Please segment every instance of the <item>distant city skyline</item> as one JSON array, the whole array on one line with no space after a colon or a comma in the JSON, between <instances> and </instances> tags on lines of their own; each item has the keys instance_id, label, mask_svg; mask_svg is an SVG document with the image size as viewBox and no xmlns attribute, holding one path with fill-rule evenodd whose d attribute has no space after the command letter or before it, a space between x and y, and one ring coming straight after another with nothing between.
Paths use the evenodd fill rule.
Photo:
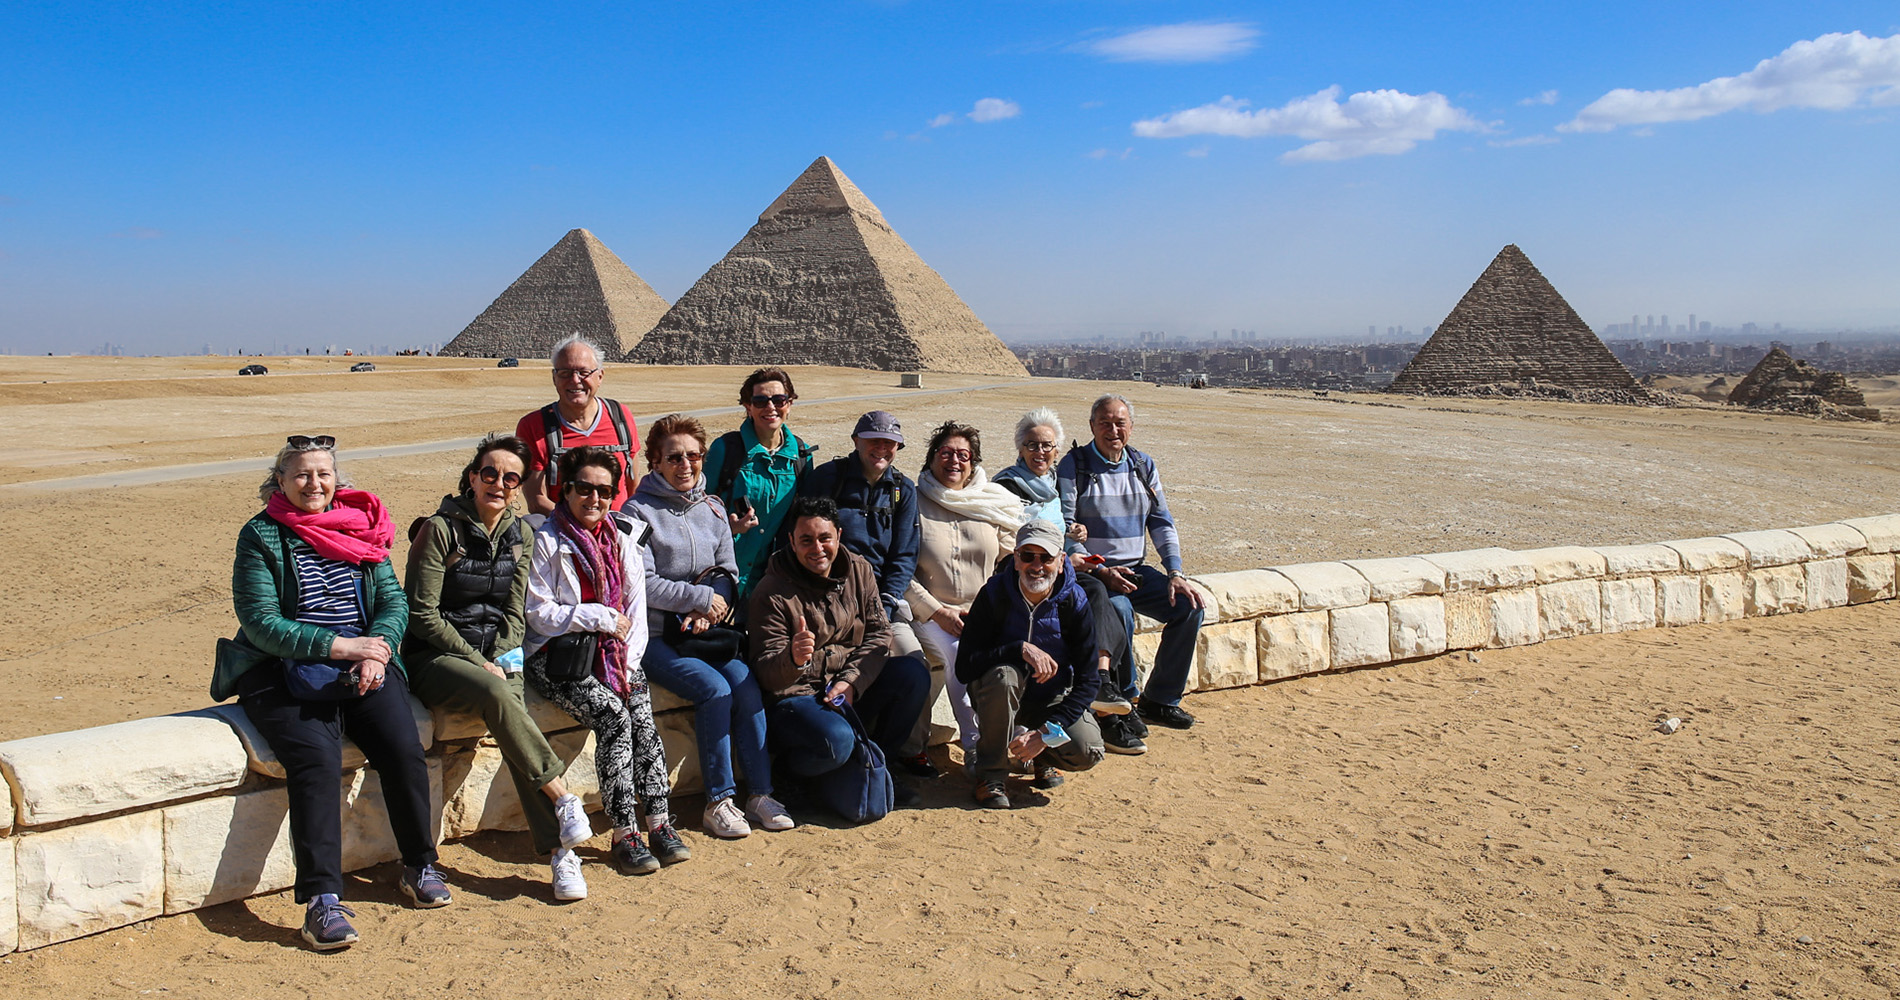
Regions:
<instances>
[{"instance_id":1,"label":"distant city skyline","mask_svg":"<svg viewBox=\"0 0 1900 1000\"><path fill-rule=\"evenodd\" d=\"M874 0L732 7L559 7L531 16L497 3L385 7L160 5L89 8L29 1L11 6L0 46L10 85L0 95L0 352L41 353L112 343L131 353L194 353L270 344L416 347L447 342L569 228L588 227L668 300L678 299L814 156L829 154L1005 343L1148 331L1252 330L1261 339L1338 343L1437 325L1503 244L1520 246L1594 330L1695 311L1697 326L1851 332L1900 328L1900 11L1880 2L1734 3L1717 12L1612 0L1577 8L1477 2L1443 9L1376 1L1297 9L1263 3L1023 4L978 0L952 8Z\"/></svg>"}]
</instances>

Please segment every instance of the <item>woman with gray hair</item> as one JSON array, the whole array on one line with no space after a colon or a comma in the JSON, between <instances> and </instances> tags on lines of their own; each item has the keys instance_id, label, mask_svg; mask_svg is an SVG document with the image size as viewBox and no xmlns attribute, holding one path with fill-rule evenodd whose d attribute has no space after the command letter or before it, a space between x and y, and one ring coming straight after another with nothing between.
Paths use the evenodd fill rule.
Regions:
<instances>
[{"instance_id":1,"label":"woman with gray hair","mask_svg":"<svg viewBox=\"0 0 1900 1000\"><path fill-rule=\"evenodd\" d=\"M342 831L337 799L343 740L347 735L377 772L403 866L397 885L421 908L445 906L451 895L433 864L437 858L430 826L430 781L397 650L408 623L408 604L390 562L393 523L378 497L353 488L337 468L334 437L292 435L258 493L266 507L240 530L233 573L233 602L240 629L235 639L219 641L210 695L218 702L236 694L247 717L286 771L290 831L296 869L295 898L307 907L301 935L317 951L347 947L359 938L347 919L355 913L342 903Z\"/></svg>"}]
</instances>

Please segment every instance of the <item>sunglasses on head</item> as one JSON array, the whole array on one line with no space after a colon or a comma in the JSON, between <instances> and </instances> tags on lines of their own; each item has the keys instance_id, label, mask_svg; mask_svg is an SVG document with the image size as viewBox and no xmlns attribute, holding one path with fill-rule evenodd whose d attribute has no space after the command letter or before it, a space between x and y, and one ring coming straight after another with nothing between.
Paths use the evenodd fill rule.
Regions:
<instances>
[{"instance_id":1,"label":"sunglasses on head","mask_svg":"<svg viewBox=\"0 0 1900 1000\"><path fill-rule=\"evenodd\" d=\"M1018 550L1015 554L1019 562L1025 565L1046 565L1054 563L1058 557L1047 553L1035 553L1022 550Z\"/></svg>"},{"instance_id":2,"label":"sunglasses on head","mask_svg":"<svg viewBox=\"0 0 1900 1000\"><path fill-rule=\"evenodd\" d=\"M484 466L478 471L477 476L483 483L492 485L499 481L505 488L511 490L518 487L522 479L521 475L513 472L504 473L494 466Z\"/></svg>"},{"instance_id":3,"label":"sunglasses on head","mask_svg":"<svg viewBox=\"0 0 1900 1000\"><path fill-rule=\"evenodd\" d=\"M314 436L300 435L289 435L286 440L290 447L300 449L333 449L335 444L335 438L330 435L318 435Z\"/></svg>"},{"instance_id":4,"label":"sunglasses on head","mask_svg":"<svg viewBox=\"0 0 1900 1000\"><path fill-rule=\"evenodd\" d=\"M750 397L750 404L755 408L764 408L768 406L782 408L792 400L792 396L785 394L775 394L771 395L755 394Z\"/></svg>"},{"instance_id":5,"label":"sunglasses on head","mask_svg":"<svg viewBox=\"0 0 1900 1000\"><path fill-rule=\"evenodd\" d=\"M568 491L585 496L592 496L602 498L611 498L615 492L615 486L608 484L600 484L585 482L568 482L565 487Z\"/></svg>"}]
</instances>

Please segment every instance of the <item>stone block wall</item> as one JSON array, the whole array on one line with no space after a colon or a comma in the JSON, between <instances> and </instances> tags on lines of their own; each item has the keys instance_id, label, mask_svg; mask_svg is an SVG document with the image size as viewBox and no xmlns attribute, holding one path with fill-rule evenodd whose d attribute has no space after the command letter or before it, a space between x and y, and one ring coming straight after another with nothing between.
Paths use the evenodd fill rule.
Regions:
<instances>
[{"instance_id":1,"label":"stone block wall","mask_svg":"<svg viewBox=\"0 0 1900 1000\"><path fill-rule=\"evenodd\" d=\"M1209 600L1190 675L1191 691L1233 688L1338 669L1371 667L1461 650L1523 645L1575 635L1728 621L1742 617L1802 612L1897 598L1900 514L1813 526L1630 546L1549 548L1520 552L1494 548L1391 558L1312 563L1201 576L1191 581ZM0 954L38 947L151 918L284 889L294 880L282 769L237 705L223 705L200 711L0 743ZM520 802L500 755L477 718L434 712L412 703L418 734L428 752L436 833L446 841L486 830L525 830ZM337 804L344 817L346 870L381 864L397 856L375 772L347 745ZM591 733L530 691L528 709L568 768L565 781L595 811L601 806ZM656 687L655 707L677 794L702 791L689 705ZM1134 644L1139 667L1150 668L1161 624L1139 616Z\"/></svg>"}]
</instances>

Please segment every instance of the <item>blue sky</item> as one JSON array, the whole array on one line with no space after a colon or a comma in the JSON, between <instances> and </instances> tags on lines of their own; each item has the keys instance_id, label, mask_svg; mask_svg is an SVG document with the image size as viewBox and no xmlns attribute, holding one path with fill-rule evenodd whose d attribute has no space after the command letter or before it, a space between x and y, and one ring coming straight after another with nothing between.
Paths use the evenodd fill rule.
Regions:
<instances>
[{"instance_id":1,"label":"blue sky","mask_svg":"<svg viewBox=\"0 0 1900 1000\"><path fill-rule=\"evenodd\" d=\"M680 295L816 155L830 155L913 245L1005 339L1157 329L1186 333L1241 327L1266 337L1341 338L1438 322L1502 244L1518 242L1593 326L1641 313L1814 328L1900 325L1900 9L1890 3L1532 4L1009 2L648 5L632 4L39 4L14 0L0 23L0 350L61 352L112 341L135 353L297 344L416 344L448 340L569 227L587 226L670 300Z\"/></svg>"}]
</instances>

